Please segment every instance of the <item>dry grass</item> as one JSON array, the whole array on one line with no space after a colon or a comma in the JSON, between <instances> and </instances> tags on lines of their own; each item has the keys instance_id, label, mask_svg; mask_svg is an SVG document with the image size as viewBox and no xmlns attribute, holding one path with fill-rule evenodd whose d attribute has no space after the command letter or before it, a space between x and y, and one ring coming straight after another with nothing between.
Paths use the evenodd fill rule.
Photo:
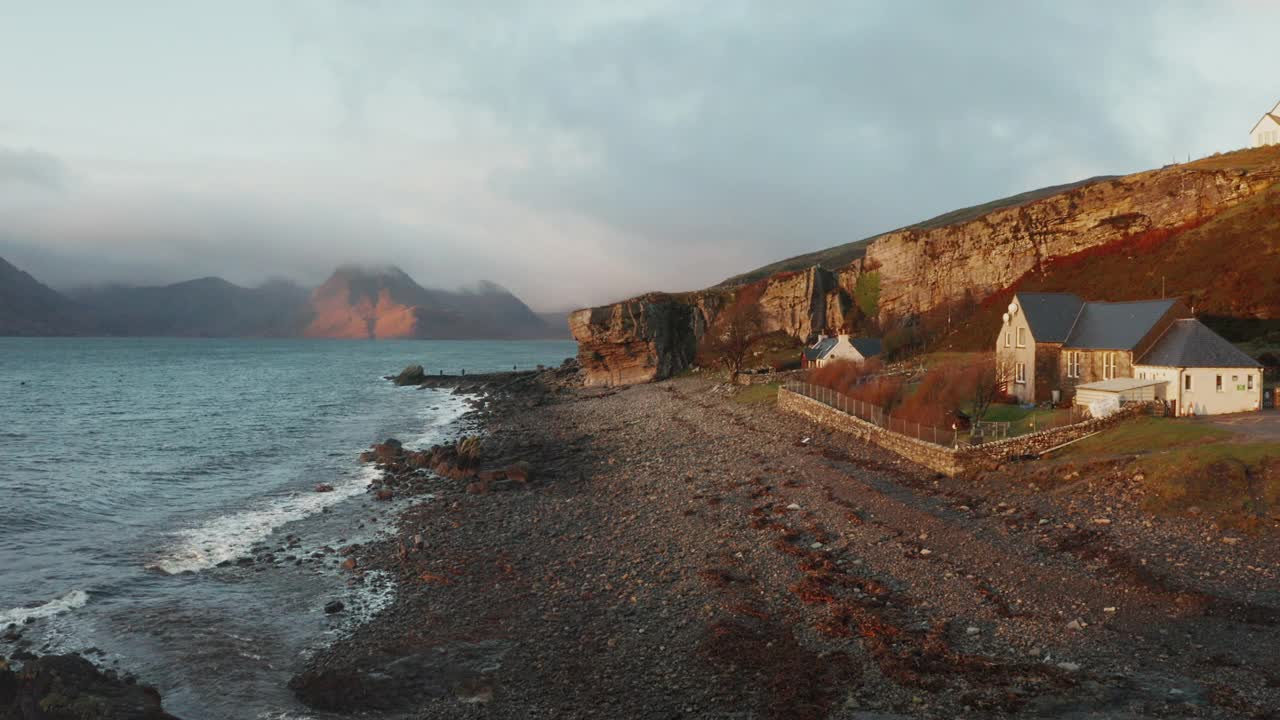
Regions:
<instances>
[{"instance_id":1,"label":"dry grass","mask_svg":"<svg viewBox=\"0 0 1280 720\"><path fill-rule=\"evenodd\" d=\"M1058 459L1087 462L1132 456L1135 476L1140 475L1147 493L1144 505L1155 513L1181 513L1194 508L1217 516L1224 524L1245 528L1255 526L1259 518L1280 513L1280 444L1257 442L1222 428L1182 419L1158 418L1139 418L1063 449Z\"/></svg>"}]
</instances>

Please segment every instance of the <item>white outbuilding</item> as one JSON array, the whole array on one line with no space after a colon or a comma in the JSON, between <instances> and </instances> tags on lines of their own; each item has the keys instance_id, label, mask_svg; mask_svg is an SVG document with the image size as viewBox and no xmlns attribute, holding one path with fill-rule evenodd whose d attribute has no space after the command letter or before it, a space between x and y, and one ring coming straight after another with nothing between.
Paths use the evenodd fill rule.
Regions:
<instances>
[{"instance_id":1,"label":"white outbuilding","mask_svg":"<svg viewBox=\"0 0 1280 720\"><path fill-rule=\"evenodd\" d=\"M1262 117L1250 131L1250 147L1258 147L1280 144L1280 103L1279 103Z\"/></svg>"},{"instance_id":2,"label":"white outbuilding","mask_svg":"<svg viewBox=\"0 0 1280 720\"><path fill-rule=\"evenodd\" d=\"M1262 367L1258 362L1195 319L1181 319L1174 322L1149 351L1134 363L1133 372L1135 379L1166 381L1165 398L1173 401L1177 415L1205 415L1256 411L1260 409L1262 398Z\"/></svg>"}]
</instances>

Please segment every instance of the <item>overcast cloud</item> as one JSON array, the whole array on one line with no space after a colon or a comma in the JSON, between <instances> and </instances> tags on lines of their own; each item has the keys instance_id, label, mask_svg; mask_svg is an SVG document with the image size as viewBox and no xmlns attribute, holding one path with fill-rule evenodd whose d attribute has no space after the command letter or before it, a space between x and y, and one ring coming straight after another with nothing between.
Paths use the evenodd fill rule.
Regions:
<instances>
[{"instance_id":1,"label":"overcast cloud","mask_svg":"<svg viewBox=\"0 0 1280 720\"><path fill-rule=\"evenodd\" d=\"M211 274L249 285L279 275L314 284L341 262L396 263L424 284L448 287L489 278L543 309L600 303L650 289L691 289L783 257L861 238L966 205L1091 175L1130 172L1244 145L1253 122L1280 99L1280 87L1264 57L1280 12L1273 3L833 2L338 2L0 3L0 254L55 286L103 282L172 282Z\"/></svg>"}]
</instances>

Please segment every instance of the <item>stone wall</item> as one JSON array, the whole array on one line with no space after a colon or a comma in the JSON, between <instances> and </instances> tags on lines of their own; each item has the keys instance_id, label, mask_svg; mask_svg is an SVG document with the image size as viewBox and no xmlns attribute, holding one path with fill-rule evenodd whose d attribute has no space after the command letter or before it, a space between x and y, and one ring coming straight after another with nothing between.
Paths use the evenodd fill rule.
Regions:
<instances>
[{"instance_id":1,"label":"stone wall","mask_svg":"<svg viewBox=\"0 0 1280 720\"><path fill-rule=\"evenodd\" d=\"M778 394L777 405L780 410L805 417L825 427L846 433L880 446L929 469L950 476L957 475L965 469L955 450L896 433L833 408L812 398L781 388Z\"/></svg>"},{"instance_id":2,"label":"stone wall","mask_svg":"<svg viewBox=\"0 0 1280 720\"><path fill-rule=\"evenodd\" d=\"M781 388L778 394L777 405L780 410L808 418L825 427L846 433L875 444L933 471L954 477L971 470L990 469L1008 460L1037 455L1049 449L1101 430L1144 412L1146 408L1140 405L1131 405L1106 418L1087 421L975 446L949 448L900 434L840 411L812 398Z\"/></svg>"}]
</instances>

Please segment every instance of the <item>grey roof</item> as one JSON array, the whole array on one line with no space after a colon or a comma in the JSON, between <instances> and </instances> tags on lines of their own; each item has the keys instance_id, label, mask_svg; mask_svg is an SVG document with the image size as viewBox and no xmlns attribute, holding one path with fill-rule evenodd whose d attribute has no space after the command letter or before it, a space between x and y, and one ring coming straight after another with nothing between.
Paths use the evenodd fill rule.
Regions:
<instances>
[{"instance_id":1,"label":"grey roof","mask_svg":"<svg viewBox=\"0 0 1280 720\"><path fill-rule=\"evenodd\" d=\"M1172 299L1109 303L1101 302L1085 303L1064 345L1068 348L1129 350L1137 345L1178 301Z\"/></svg>"},{"instance_id":2,"label":"grey roof","mask_svg":"<svg viewBox=\"0 0 1280 720\"><path fill-rule=\"evenodd\" d=\"M1082 299L1073 294L1063 293L1029 293L1019 292L1015 296L1021 311L1025 313L1033 338L1037 342L1065 342L1083 303Z\"/></svg>"},{"instance_id":3,"label":"grey roof","mask_svg":"<svg viewBox=\"0 0 1280 720\"><path fill-rule=\"evenodd\" d=\"M1257 361L1195 319L1180 319L1175 322L1157 341L1149 351L1134 364L1152 365L1164 367L1261 367Z\"/></svg>"},{"instance_id":4,"label":"grey roof","mask_svg":"<svg viewBox=\"0 0 1280 720\"><path fill-rule=\"evenodd\" d=\"M850 338L850 343L864 358L870 358L880 354L882 351L882 343L880 339L868 337Z\"/></svg>"},{"instance_id":5,"label":"grey roof","mask_svg":"<svg viewBox=\"0 0 1280 720\"><path fill-rule=\"evenodd\" d=\"M806 358L812 360L821 359L827 355L838 343L838 338L834 337L820 339L814 346L805 351Z\"/></svg>"}]
</instances>

